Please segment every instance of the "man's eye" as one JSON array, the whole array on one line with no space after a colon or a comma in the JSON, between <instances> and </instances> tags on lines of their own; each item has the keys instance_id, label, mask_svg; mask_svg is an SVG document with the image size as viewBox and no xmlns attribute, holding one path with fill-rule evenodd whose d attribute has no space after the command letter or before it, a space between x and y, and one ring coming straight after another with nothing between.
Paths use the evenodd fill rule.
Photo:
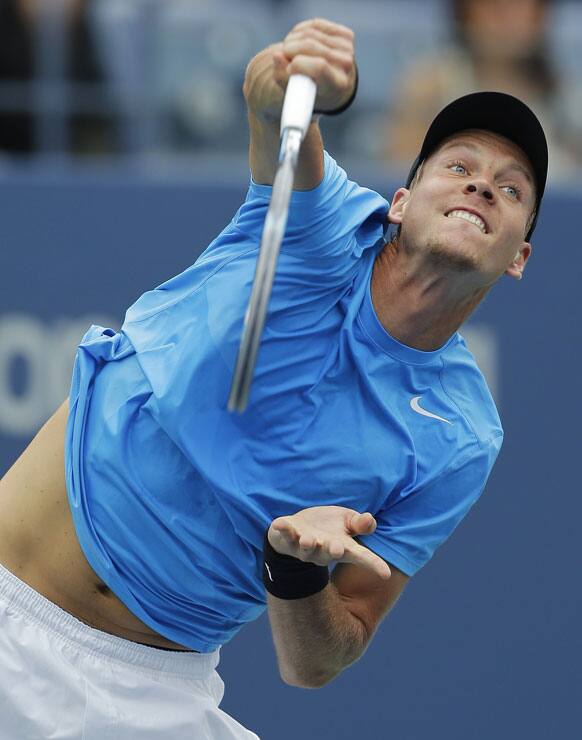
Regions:
<instances>
[{"instance_id":1,"label":"man's eye","mask_svg":"<svg viewBox=\"0 0 582 740\"><path fill-rule=\"evenodd\" d=\"M453 171L459 174L467 174L467 170L465 166L459 162L454 162L450 167Z\"/></svg>"},{"instance_id":2,"label":"man's eye","mask_svg":"<svg viewBox=\"0 0 582 740\"><path fill-rule=\"evenodd\" d=\"M502 189L506 191L511 198L518 199L520 195L520 189L513 185L507 185L502 187Z\"/></svg>"}]
</instances>

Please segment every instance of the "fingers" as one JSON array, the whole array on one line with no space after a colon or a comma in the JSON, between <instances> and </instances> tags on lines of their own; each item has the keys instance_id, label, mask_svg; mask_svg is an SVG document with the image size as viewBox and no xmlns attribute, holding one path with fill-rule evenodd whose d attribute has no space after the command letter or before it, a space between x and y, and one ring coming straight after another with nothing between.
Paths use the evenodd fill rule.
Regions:
<instances>
[{"instance_id":1,"label":"fingers","mask_svg":"<svg viewBox=\"0 0 582 740\"><path fill-rule=\"evenodd\" d=\"M293 31L301 30L314 29L329 35L347 39L353 41L354 35L353 31L349 27L321 18L314 18L299 23L294 27Z\"/></svg>"},{"instance_id":2,"label":"fingers","mask_svg":"<svg viewBox=\"0 0 582 740\"><path fill-rule=\"evenodd\" d=\"M391 577L391 570L387 563L381 558L367 548L353 541L353 545L349 548L341 559L341 561L361 566L374 573L385 581Z\"/></svg>"},{"instance_id":3,"label":"fingers","mask_svg":"<svg viewBox=\"0 0 582 740\"><path fill-rule=\"evenodd\" d=\"M352 79L352 63L346 59L340 64L330 61L325 56L313 56L308 53L301 53L293 57L286 70L289 75L294 74L305 74L313 79L319 88L330 90L340 89L343 94L353 86Z\"/></svg>"},{"instance_id":4,"label":"fingers","mask_svg":"<svg viewBox=\"0 0 582 740\"><path fill-rule=\"evenodd\" d=\"M257 117L267 120L276 119L280 114L285 91L290 75L297 73L305 74L315 81L318 91L315 109L327 111L339 108L350 96L354 88L356 76L354 56L353 32L349 28L321 19L313 19L299 24L292 29L283 42L272 44L254 57L247 66L243 90L249 110Z\"/></svg>"},{"instance_id":5,"label":"fingers","mask_svg":"<svg viewBox=\"0 0 582 740\"><path fill-rule=\"evenodd\" d=\"M312 532L299 532L289 518L282 517L273 521L271 528L275 538L282 539L297 551L292 554L304 560L304 556L320 551L326 550L323 540Z\"/></svg>"},{"instance_id":6,"label":"fingers","mask_svg":"<svg viewBox=\"0 0 582 740\"><path fill-rule=\"evenodd\" d=\"M333 61L337 55L353 61L354 51L354 34L350 29L321 19L316 19L311 21L306 21L297 25L288 33L283 42L283 46L288 57L292 58L301 53L324 56L331 55L329 60Z\"/></svg>"},{"instance_id":7,"label":"fingers","mask_svg":"<svg viewBox=\"0 0 582 740\"><path fill-rule=\"evenodd\" d=\"M279 517L272 522L271 529L276 534L295 541L298 537L295 527L289 517Z\"/></svg>"},{"instance_id":8,"label":"fingers","mask_svg":"<svg viewBox=\"0 0 582 740\"><path fill-rule=\"evenodd\" d=\"M351 517L347 524L348 530L355 535L364 535L371 534L375 531L377 524L375 519L369 512L361 513L356 512Z\"/></svg>"},{"instance_id":9,"label":"fingers","mask_svg":"<svg viewBox=\"0 0 582 740\"><path fill-rule=\"evenodd\" d=\"M275 80L279 86L285 87L289 76L298 73L307 75L315 81L318 91L316 107L326 110L339 106L352 92L355 79L355 70L353 32L344 26L320 19L315 19L298 24L287 36L279 49L273 56Z\"/></svg>"},{"instance_id":10,"label":"fingers","mask_svg":"<svg viewBox=\"0 0 582 740\"><path fill-rule=\"evenodd\" d=\"M312 56L320 56L325 58L331 63L350 65L353 61L354 54L352 45L348 42L343 40L339 42L331 40L322 34L311 34L307 37L301 34L291 33L286 38L283 43L283 50L287 57L291 59L299 54L308 54Z\"/></svg>"},{"instance_id":11,"label":"fingers","mask_svg":"<svg viewBox=\"0 0 582 740\"><path fill-rule=\"evenodd\" d=\"M341 537L321 537L309 532L299 534L289 519L284 517L274 521L271 527L269 538L273 547L280 552L317 565L328 565L334 562L345 562L361 566L373 572L381 578L386 580L392 575L389 566L379 557L374 553L353 540L351 536L345 535ZM365 515L356 515L361 517Z\"/></svg>"},{"instance_id":12,"label":"fingers","mask_svg":"<svg viewBox=\"0 0 582 740\"><path fill-rule=\"evenodd\" d=\"M333 562L346 562L362 566L376 574L381 578L386 579L391 575L389 566L378 556L355 540L355 537L372 534L378 525L370 512L361 513L350 509L334 506L324 506L305 509L293 515L280 517L274 520L269 531L269 539L273 547L280 552L319 565L328 565Z\"/></svg>"},{"instance_id":13,"label":"fingers","mask_svg":"<svg viewBox=\"0 0 582 740\"><path fill-rule=\"evenodd\" d=\"M317 81L321 83L321 76L327 69L338 70L348 81L355 61L352 54L331 49L324 45L312 40L298 41L284 44L283 52L290 61L287 71L291 74L297 72L310 75L317 74ZM305 67L311 63L316 62L309 70Z\"/></svg>"},{"instance_id":14,"label":"fingers","mask_svg":"<svg viewBox=\"0 0 582 740\"><path fill-rule=\"evenodd\" d=\"M391 577L391 569L385 561L370 550L351 539L337 539L327 540L322 544L317 544L309 550L304 550L300 543L296 557L305 561L312 562L318 565L328 565L334 562L344 562L360 566L374 573L385 581Z\"/></svg>"},{"instance_id":15,"label":"fingers","mask_svg":"<svg viewBox=\"0 0 582 740\"><path fill-rule=\"evenodd\" d=\"M290 74L288 69L289 65L289 60L283 52L281 44L281 49L273 52L273 74L275 82L284 90L286 87Z\"/></svg>"},{"instance_id":16,"label":"fingers","mask_svg":"<svg viewBox=\"0 0 582 740\"><path fill-rule=\"evenodd\" d=\"M318 545L311 551L309 560L318 564L328 564L332 562L345 562L361 566L373 572L381 578L386 579L391 578L391 570L384 560L367 548L358 543L350 536L345 536L341 538L331 538ZM376 522L370 513L364 514L355 514L353 518L358 517L365 523L359 528L363 530L365 525L367 531L361 531L360 534L368 534L376 528ZM371 519L372 525L371 529L369 519Z\"/></svg>"}]
</instances>

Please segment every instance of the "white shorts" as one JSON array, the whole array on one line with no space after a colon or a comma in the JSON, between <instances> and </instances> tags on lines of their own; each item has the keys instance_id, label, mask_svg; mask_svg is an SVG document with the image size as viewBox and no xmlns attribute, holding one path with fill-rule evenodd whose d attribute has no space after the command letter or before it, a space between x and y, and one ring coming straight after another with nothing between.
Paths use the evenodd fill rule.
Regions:
<instances>
[{"instance_id":1,"label":"white shorts","mask_svg":"<svg viewBox=\"0 0 582 740\"><path fill-rule=\"evenodd\" d=\"M45 598L0 565L0 740L44 740L48 738L65 740L259 740L256 736L218 708L225 688L215 669L219 659L218 651L208 654L167 651L145 646L116 637L87 626Z\"/></svg>"}]
</instances>

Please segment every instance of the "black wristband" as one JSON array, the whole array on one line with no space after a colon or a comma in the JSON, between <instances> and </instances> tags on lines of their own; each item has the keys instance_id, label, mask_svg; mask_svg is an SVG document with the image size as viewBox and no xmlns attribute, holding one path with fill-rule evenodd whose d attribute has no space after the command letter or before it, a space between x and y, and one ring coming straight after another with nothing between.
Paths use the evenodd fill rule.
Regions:
<instances>
[{"instance_id":1,"label":"black wristband","mask_svg":"<svg viewBox=\"0 0 582 740\"><path fill-rule=\"evenodd\" d=\"M316 109L312 112L315 114L322 114L330 116L333 116L341 114L351 106L355 99L357 94L359 81L359 75L357 65L355 71L355 81L354 88L352 94L348 100L343 105L338 108L331 111L325 111Z\"/></svg>"},{"instance_id":2,"label":"black wristband","mask_svg":"<svg viewBox=\"0 0 582 740\"><path fill-rule=\"evenodd\" d=\"M279 553L271 546L266 532L264 542L264 553L263 582L267 591L278 598L288 600L303 598L313 595L324 589L329 581L329 571L327 567L305 562L293 557Z\"/></svg>"}]
</instances>

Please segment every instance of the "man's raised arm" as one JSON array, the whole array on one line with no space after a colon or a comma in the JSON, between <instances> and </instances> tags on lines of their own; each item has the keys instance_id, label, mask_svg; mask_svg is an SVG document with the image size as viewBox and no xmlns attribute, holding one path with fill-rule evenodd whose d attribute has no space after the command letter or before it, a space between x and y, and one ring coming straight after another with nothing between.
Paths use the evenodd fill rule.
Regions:
<instances>
[{"instance_id":1,"label":"man's raised arm","mask_svg":"<svg viewBox=\"0 0 582 740\"><path fill-rule=\"evenodd\" d=\"M321 112L332 111L342 107L352 94L356 83L356 72L354 54L354 34L349 28L323 19L314 19L297 24L282 42L268 47L252 59L247 68L243 90L247 104L250 130L249 160L253 179L260 184L273 184L279 152L279 126L285 88L290 75L297 73L308 75L317 84L316 110ZM308 190L318 186L323 177L323 145L318 123L314 119L303 142L294 186L295 190Z\"/></svg>"}]
</instances>

